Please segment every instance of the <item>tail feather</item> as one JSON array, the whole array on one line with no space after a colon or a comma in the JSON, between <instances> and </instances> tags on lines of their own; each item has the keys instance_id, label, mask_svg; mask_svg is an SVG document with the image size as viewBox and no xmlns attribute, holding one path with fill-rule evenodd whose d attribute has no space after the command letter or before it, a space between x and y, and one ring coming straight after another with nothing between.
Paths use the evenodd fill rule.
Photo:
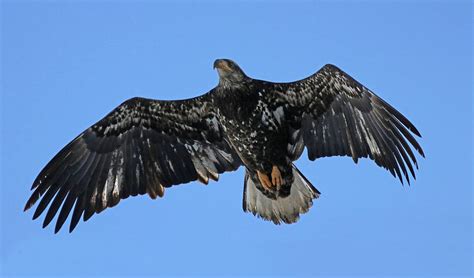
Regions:
<instances>
[{"instance_id":1,"label":"tail feather","mask_svg":"<svg viewBox=\"0 0 474 278\"><path fill-rule=\"evenodd\" d=\"M245 212L249 212L258 217L271 221L276 224L280 224L283 222L288 224L297 222L299 218L300 214L306 213L312 205L312 200L319 197L320 193L301 173L293 164L293 170L294 180L291 187L290 195L287 197L278 197L274 199L269 198L262 193L257 187L258 178L252 178L250 172L246 171L244 186L243 209Z\"/></svg>"}]
</instances>

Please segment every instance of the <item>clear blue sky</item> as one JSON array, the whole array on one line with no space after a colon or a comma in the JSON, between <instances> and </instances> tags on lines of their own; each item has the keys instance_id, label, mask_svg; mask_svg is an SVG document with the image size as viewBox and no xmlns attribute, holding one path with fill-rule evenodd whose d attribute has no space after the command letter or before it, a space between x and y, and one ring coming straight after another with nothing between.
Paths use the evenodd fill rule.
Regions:
<instances>
[{"instance_id":1,"label":"clear blue sky","mask_svg":"<svg viewBox=\"0 0 474 278\"><path fill-rule=\"evenodd\" d=\"M473 244L472 181L472 6L470 1L407 2L345 1L312 3L291 1L274 3L245 1L231 4L182 2L178 4L123 1L82 1L63 3L56 1L4 1L2 5L1 94L1 273L8 275L196 275L289 275L300 276L323 275L472 275ZM42 230L41 221L31 221L32 211L22 212L32 182L44 165L68 142L127 98L139 96L161 99L187 98L204 93L217 84L217 74L211 67L215 58L234 58L250 76L275 81L290 81L310 75L328 62L335 64L352 75L406 115L422 133L421 143L428 157L421 159L417 182L404 187L386 171L365 159L355 166L350 158L332 158L310 162L304 157L296 164L323 194L310 211L295 225L275 226L244 213L241 207L243 171L224 174L219 182L203 186L197 182L168 189L164 198L153 201L146 196L131 198L79 225L71 235L64 229L55 236L52 227Z\"/></svg>"}]
</instances>

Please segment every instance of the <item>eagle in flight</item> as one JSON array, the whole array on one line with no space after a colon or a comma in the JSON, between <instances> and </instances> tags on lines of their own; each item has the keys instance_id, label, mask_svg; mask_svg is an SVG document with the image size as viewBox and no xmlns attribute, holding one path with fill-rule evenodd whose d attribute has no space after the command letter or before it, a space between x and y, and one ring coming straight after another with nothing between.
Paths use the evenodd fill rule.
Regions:
<instances>
[{"instance_id":1,"label":"eagle in flight","mask_svg":"<svg viewBox=\"0 0 474 278\"><path fill-rule=\"evenodd\" d=\"M25 206L25 211L39 201L33 219L37 218L48 208L43 224L45 228L58 213L55 232L59 231L72 210L69 232L73 231L82 216L85 222L93 215L118 204L120 200L147 193L153 199L164 196L165 188L197 180L205 184L211 179L217 181L219 174L245 167L243 198L243 210L276 224L296 222L301 214L307 212L320 193L292 163L302 155L305 147L310 160L333 156L350 156L356 164L359 158L368 157L400 179L410 182L409 173L415 178L414 166L418 167L413 148L424 158L423 150L412 134L422 137L414 125L398 111L336 66L328 64L312 75L302 80L286 83L276 83L249 78L236 63L227 59L217 59L214 64L219 74L219 84L204 95L185 100L167 101L147 99L138 97L127 100L64 147L41 171L31 187L34 191Z\"/></svg>"}]
</instances>

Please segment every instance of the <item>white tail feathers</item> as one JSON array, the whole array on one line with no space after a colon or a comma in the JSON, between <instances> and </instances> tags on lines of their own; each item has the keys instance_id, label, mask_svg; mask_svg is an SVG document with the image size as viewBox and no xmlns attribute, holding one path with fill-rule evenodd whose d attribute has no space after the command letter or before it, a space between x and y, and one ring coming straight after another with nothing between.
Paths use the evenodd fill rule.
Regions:
<instances>
[{"instance_id":1,"label":"white tail feathers","mask_svg":"<svg viewBox=\"0 0 474 278\"><path fill-rule=\"evenodd\" d=\"M301 173L293 164L293 169L294 181L291 187L290 196L283 198L278 196L276 200L267 197L258 189L247 170L245 177L243 204L243 210L246 212L250 212L258 217L271 221L276 224L280 224L283 222L288 224L297 222L299 218L300 214L306 213L312 205L312 200L319 197L320 193Z\"/></svg>"}]
</instances>

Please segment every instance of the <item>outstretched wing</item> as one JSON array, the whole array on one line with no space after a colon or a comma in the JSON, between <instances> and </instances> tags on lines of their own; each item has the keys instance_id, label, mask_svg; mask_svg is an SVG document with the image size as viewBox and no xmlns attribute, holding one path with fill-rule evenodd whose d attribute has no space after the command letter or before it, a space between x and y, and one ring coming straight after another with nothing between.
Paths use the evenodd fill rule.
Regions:
<instances>
[{"instance_id":1,"label":"outstretched wing","mask_svg":"<svg viewBox=\"0 0 474 278\"><path fill-rule=\"evenodd\" d=\"M121 199L147 193L153 198L164 195L164 188L196 180L207 184L209 179L217 180L219 173L236 170L242 162L226 141L219 122L210 109L211 105L207 100L207 95L192 99L177 101L159 101L141 98L133 98L123 103L101 120L78 136L58 153L41 172L33 183L32 190L35 190L25 206L25 211L41 198L32 219L36 219L50 205L43 223L43 227L47 226L61 207L56 224L55 232L59 231L71 211L73 211L69 232L74 229L81 217L86 221L95 213L99 213L106 208L115 206Z\"/></svg>"},{"instance_id":2,"label":"outstretched wing","mask_svg":"<svg viewBox=\"0 0 474 278\"><path fill-rule=\"evenodd\" d=\"M407 167L415 179L415 174L412 163L418 168L416 158L408 142L424 157L423 150L411 133L421 137L420 133L410 121L394 108L340 69L332 65L326 65L314 75L300 81L289 83L275 83L276 89L281 92L278 97L286 106L287 117L297 128L291 130L291 139L294 146L303 145L307 147L309 159L314 160L321 157L336 156L351 156L356 164L361 157L368 157L376 162L376 164L387 169L403 183L402 172L408 182L410 182ZM299 150L295 158L301 154L302 148L292 147Z\"/></svg>"}]
</instances>

